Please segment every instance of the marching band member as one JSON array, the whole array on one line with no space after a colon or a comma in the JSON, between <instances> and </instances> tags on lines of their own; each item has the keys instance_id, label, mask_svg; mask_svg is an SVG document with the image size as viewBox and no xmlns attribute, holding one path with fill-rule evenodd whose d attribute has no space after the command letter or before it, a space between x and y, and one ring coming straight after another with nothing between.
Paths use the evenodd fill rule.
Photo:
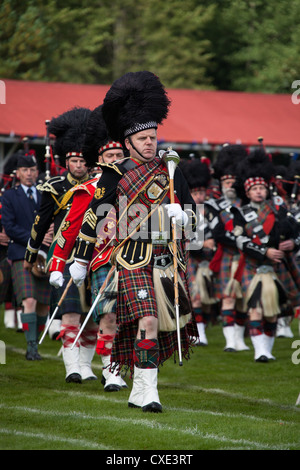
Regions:
<instances>
[{"instance_id":1,"label":"marching band member","mask_svg":"<svg viewBox=\"0 0 300 470\"><path fill-rule=\"evenodd\" d=\"M212 271L209 268L209 263L214 254L215 244L206 216L206 207L205 203L207 195L207 189L209 185L211 177L210 171L208 165L199 159L182 161L179 165L188 183L191 194L196 204L201 204L203 220L202 232L200 240L193 240L193 246L189 249L188 269L191 300L196 320L199 337L197 344L206 346L208 343L206 332L208 322L212 320L212 316L215 308L218 304L218 300L214 295Z\"/></svg>"},{"instance_id":2,"label":"marching band member","mask_svg":"<svg viewBox=\"0 0 300 470\"><path fill-rule=\"evenodd\" d=\"M169 216L174 216L180 231L194 228L196 221L193 202L186 183L178 167L175 172L175 184L177 203L162 205L169 202L169 177L164 160L156 156L157 146L157 127L167 116L170 102L163 86L154 74L146 72L127 73L113 83L103 102L103 115L109 135L116 141L123 142L132 157L123 164L101 165L103 173L96 190L104 196L99 200L94 197L87 211L77 240L75 260L70 269L74 282L79 284L86 276L88 263L92 256L97 237L97 225L106 218L99 210L106 204L115 209L116 238L110 261L116 266L118 278L117 315L117 332L112 346L111 361L121 367L125 365L133 371L133 387L127 404L131 407L141 407L143 411L161 412L162 408L157 390L157 377L158 367L178 350L177 333L174 321L174 295L172 255L169 248L170 240ZM181 309L180 334L183 356L188 358L192 335L197 337L197 330L192 318L186 283L184 253L180 251L178 257L180 268L180 303ZM189 204L190 211L183 211L183 204ZM178 240L179 247L183 249L183 244Z\"/></svg>"},{"instance_id":3,"label":"marching band member","mask_svg":"<svg viewBox=\"0 0 300 470\"><path fill-rule=\"evenodd\" d=\"M88 168L82 154L82 146L84 141L87 123L91 110L84 108L74 108L51 120L48 127L50 134L55 135L55 153L60 156L67 169L65 174L53 177L46 181L40 188L42 192L42 199L40 208L32 226L31 235L28 241L24 264L27 269L31 270L38 253L44 235L52 223L54 223L54 238L48 254L50 258L55 245L63 246L65 242L64 233L67 227L65 221L71 206L73 195L72 188L83 183L89 179ZM88 305L89 301L86 297L86 290L83 285L79 290L76 285L71 285L66 297L59 310L57 317L62 320L60 333L57 339L61 337L63 344L63 358L66 371L66 382L76 382L80 384L82 380L97 379L91 368L91 363L95 350L97 331L96 325L92 321L87 325L78 347L71 349L74 340L79 329L81 316L89 309ZM52 288L51 295L50 315L54 310L63 292L63 288L58 289ZM70 279L66 268L64 275L66 280ZM72 252L69 258L72 259Z\"/></svg>"},{"instance_id":4,"label":"marching band member","mask_svg":"<svg viewBox=\"0 0 300 470\"><path fill-rule=\"evenodd\" d=\"M64 280L63 275L67 261L72 251L79 233L85 212L95 193L102 172L100 170L95 177L73 188L73 195L72 206L65 220L66 228L63 233L64 241L63 245L56 244L49 269L50 275L50 284L57 288L62 287ZM89 118L82 153L89 168L94 168L97 162L111 164L115 161L124 159L124 153L122 145L109 139L102 115L102 106L98 106L91 114ZM103 374L104 390L108 392L118 391L127 386L119 374L109 371L111 347L116 331L115 307L112 306L112 302L105 302L101 301L96 307L93 313L94 321L99 324L99 328L96 352L101 356L103 364ZM109 256L98 255L98 249L96 245L90 269L92 304L100 288L107 276L110 268Z\"/></svg>"},{"instance_id":5,"label":"marching band member","mask_svg":"<svg viewBox=\"0 0 300 470\"><path fill-rule=\"evenodd\" d=\"M238 170L249 203L241 207L231 209L234 214L234 234L236 238L238 247L242 253L237 271L235 275L241 285L249 318L249 333L254 349L254 358L256 362L266 362L275 358L272 354L278 316L283 308L297 300L299 289L295 284L292 273L295 268L290 261L290 254L295 248L295 241L299 236L299 227L293 218L288 213L283 204L278 206L268 197L269 185L274 174L274 170L271 160L261 148L252 153L240 163Z\"/></svg>"},{"instance_id":6,"label":"marching band member","mask_svg":"<svg viewBox=\"0 0 300 470\"><path fill-rule=\"evenodd\" d=\"M226 343L224 349L227 352L243 351L249 349L244 340L245 327L247 316L243 310L243 306L240 289L233 277L238 264L239 257L239 253L236 247L235 237L232 232L233 228L233 216L230 211L231 207L237 207L241 205L241 200L237 195L234 186L236 179L237 165L240 160L245 158L247 154L245 148L240 145L229 145L225 144L222 148L217 157L214 167L214 177L219 180L221 188L222 196L217 199L209 199L206 204L208 213L208 222L217 246L217 249L210 263L209 267L215 274L216 295L218 295L221 301L221 309L223 328L223 332Z\"/></svg>"},{"instance_id":7,"label":"marching band member","mask_svg":"<svg viewBox=\"0 0 300 470\"><path fill-rule=\"evenodd\" d=\"M11 273L13 286L13 290L15 294L17 307L23 306L23 312L21 318L27 344L26 359L34 361L42 359L38 352L38 339L39 335L44 328L48 313L48 308L50 297L50 287L48 283L48 279L36 277L33 273L28 273L23 266L25 251L31 227L39 208L41 201L41 196L35 184L38 176L38 170L36 158L33 154L22 154L18 157L16 175L21 183L16 187L4 192L2 199L2 223L6 233L10 239L8 247L7 257L11 262ZM41 239L41 245L43 241L49 243L53 237L48 237L46 230Z\"/></svg>"}]
</instances>

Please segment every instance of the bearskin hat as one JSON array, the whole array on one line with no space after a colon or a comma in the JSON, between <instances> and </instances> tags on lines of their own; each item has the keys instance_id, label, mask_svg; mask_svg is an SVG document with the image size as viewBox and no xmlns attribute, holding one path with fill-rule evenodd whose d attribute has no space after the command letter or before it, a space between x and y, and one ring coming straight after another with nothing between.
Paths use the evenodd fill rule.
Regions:
<instances>
[{"instance_id":1,"label":"bearskin hat","mask_svg":"<svg viewBox=\"0 0 300 470\"><path fill-rule=\"evenodd\" d=\"M199 159L193 159L191 160L182 160L178 165L180 168L187 181L188 185L190 189L203 188L207 188L209 184L211 176L210 171L206 163L204 163Z\"/></svg>"},{"instance_id":2,"label":"bearskin hat","mask_svg":"<svg viewBox=\"0 0 300 470\"><path fill-rule=\"evenodd\" d=\"M217 156L216 162L213 165L214 177L220 181L224 176L229 176L236 177L237 166L239 162L247 157L247 153L246 149L243 145L235 144L224 144L221 149Z\"/></svg>"},{"instance_id":3,"label":"bearskin hat","mask_svg":"<svg viewBox=\"0 0 300 470\"><path fill-rule=\"evenodd\" d=\"M140 131L152 128L157 128L167 116L169 111L170 101L165 90L158 77L151 72L147 71L141 71L139 72L130 72L124 75L115 81L107 93L103 103L103 116L106 123L108 132L112 139L119 142L124 143L125 138Z\"/></svg>"},{"instance_id":4,"label":"bearskin hat","mask_svg":"<svg viewBox=\"0 0 300 470\"><path fill-rule=\"evenodd\" d=\"M85 138L82 150L83 157L87 161L87 166L92 167L98 162L98 156L102 153L110 147L117 147L123 149L122 145L118 142L113 141L108 134L105 122L103 118L102 109L102 104L93 110L90 115L87 125Z\"/></svg>"},{"instance_id":5,"label":"bearskin hat","mask_svg":"<svg viewBox=\"0 0 300 470\"><path fill-rule=\"evenodd\" d=\"M74 154L77 155L82 156L82 150L85 137L88 120L92 111L88 108L74 107L50 121L48 128L50 134L52 134L56 137L54 145L54 153L60 156L61 163L64 167L65 160Z\"/></svg>"},{"instance_id":6,"label":"bearskin hat","mask_svg":"<svg viewBox=\"0 0 300 470\"><path fill-rule=\"evenodd\" d=\"M242 192L242 188L247 192L250 187L255 184L263 184L268 188L271 181L274 177L275 172L275 168L270 158L262 148L259 148L254 150L244 159L240 161L237 167L237 181L241 183L239 187ZM241 198L243 196L240 194Z\"/></svg>"}]
</instances>

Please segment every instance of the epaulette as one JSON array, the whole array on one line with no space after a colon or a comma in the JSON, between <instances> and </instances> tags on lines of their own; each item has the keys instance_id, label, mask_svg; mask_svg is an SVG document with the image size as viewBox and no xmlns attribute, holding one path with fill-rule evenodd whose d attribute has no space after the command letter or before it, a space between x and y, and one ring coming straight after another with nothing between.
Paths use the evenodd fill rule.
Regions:
<instances>
[{"instance_id":1,"label":"epaulette","mask_svg":"<svg viewBox=\"0 0 300 470\"><path fill-rule=\"evenodd\" d=\"M57 195L59 194L54 187L54 185L55 185L62 182L66 180L65 176L61 175L62 176L56 176L50 179L42 184L39 184L36 189L42 192L49 192L55 195Z\"/></svg>"},{"instance_id":2,"label":"epaulette","mask_svg":"<svg viewBox=\"0 0 300 470\"><path fill-rule=\"evenodd\" d=\"M84 191L91 195L91 192L89 188L92 186L92 187L96 188L97 186L97 184L101 176L101 174L100 174L95 177L94 178L87 181L70 189L71 192L75 192L80 190L83 191Z\"/></svg>"},{"instance_id":3,"label":"epaulette","mask_svg":"<svg viewBox=\"0 0 300 470\"><path fill-rule=\"evenodd\" d=\"M108 170L112 170L116 172L121 175L123 175L126 170L124 168L123 169L121 164L113 163L101 163L97 165L104 171L108 169Z\"/></svg>"}]
</instances>

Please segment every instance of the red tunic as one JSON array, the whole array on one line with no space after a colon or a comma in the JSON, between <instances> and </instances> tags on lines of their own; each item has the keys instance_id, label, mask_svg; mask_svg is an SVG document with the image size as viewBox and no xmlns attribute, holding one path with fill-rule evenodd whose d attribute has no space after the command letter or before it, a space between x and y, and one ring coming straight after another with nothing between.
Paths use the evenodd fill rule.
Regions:
<instances>
[{"instance_id":1,"label":"red tunic","mask_svg":"<svg viewBox=\"0 0 300 470\"><path fill-rule=\"evenodd\" d=\"M63 272L67 261L75 245L76 239L80 230L85 213L94 195L98 181L101 176L101 174L88 181L75 187L72 191L74 192L72 204L71 208L61 230L61 235L55 246L49 270L50 272L57 271Z\"/></svg>"}]
</instances>

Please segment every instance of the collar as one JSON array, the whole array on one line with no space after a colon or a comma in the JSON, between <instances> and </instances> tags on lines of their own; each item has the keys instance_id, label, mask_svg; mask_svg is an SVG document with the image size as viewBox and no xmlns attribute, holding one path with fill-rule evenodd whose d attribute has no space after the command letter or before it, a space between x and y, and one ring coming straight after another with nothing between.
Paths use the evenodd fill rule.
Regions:
<instances>
[{"instance_id":1,"label":"collar","mask_svg":"<svg viewBox=\"0 0 300 470\"><path fill-rule=\"evenodd\" d=\"M22 187L26 195L28 190L30 187L35 195L36 192L36 187L35 185L29 186L31 187L21 184Z\"/></svg>"},{"instance_id":2,"label":"collar","mask_svg":"<svg viewBox=\"0 0 300 470\"><path fill-rule=\"evenodd\" d=\"M90 177L89 173L88 173L81 179L77 179L73 178L73 177L68 171L67 177L68 181L73 185L75 185L83 183L87 181Z\"/></svg>"}]
</instances>

